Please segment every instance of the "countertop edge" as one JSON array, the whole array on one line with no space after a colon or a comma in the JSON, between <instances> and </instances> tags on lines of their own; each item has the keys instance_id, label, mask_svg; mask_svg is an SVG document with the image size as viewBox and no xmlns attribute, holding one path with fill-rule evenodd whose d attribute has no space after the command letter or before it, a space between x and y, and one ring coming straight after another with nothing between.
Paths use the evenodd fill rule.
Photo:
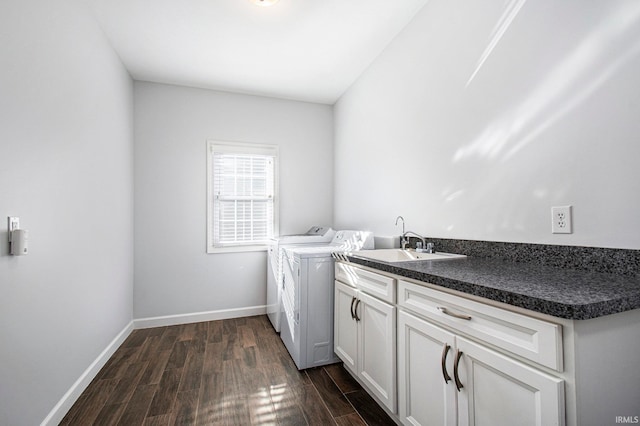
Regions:
<instances>
[{"instance_id":1,"label":"countertop edge","mask_svg":"<svg viewBox=\"0 0 640 426\"><path fill-rule=\"evenodd\" d=\"M587 320L640 308L640 295L636 299L622 298L617 301L606 301L584 304L568 304L517 293L501 289L491 288L484 285L431 274L423 271L411 270L407 264L403 267L392 263L367 259L349 255L345 257L349 262L407 278L427 283L448 289L459 291L464 293L555 317L572 320Z\"/></svg>"}]
</instances>

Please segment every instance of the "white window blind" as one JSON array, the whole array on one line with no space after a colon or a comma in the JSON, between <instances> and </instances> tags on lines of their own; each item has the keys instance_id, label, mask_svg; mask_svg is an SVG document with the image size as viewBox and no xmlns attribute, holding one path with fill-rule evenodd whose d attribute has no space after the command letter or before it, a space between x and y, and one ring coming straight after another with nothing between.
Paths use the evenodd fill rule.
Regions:
<instances>
[{"instance_id":1,"label":"white window blind","mask_svg":"<svg viewBox=\"0 0 640 426\"><path fill-rule=\"evenodd\" d=\"M209 251L213 251L217 248L264 245L276 233L276 173L277 147L261 145L210 143L209 142L209 239Z\"/></svg>"}]
</instances>

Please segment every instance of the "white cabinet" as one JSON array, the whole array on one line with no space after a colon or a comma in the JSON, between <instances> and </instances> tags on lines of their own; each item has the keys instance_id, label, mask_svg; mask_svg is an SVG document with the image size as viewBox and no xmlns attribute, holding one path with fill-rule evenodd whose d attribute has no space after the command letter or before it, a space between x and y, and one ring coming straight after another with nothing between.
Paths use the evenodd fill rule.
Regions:
<instances>
[{"instance_id":1,"label":"white cabinet","mask_svg":"<svg viewBox=\"0 0 640 426\"><path fill-rule=\"evenodd\" d=\"M400 310L398 316L398 408L400 418L403 424L414 425L453 426L457 424L456 389L452 382L453 355L455 343L455 335L424 320Z\"/></svg>"},{"instance_id":2,"label":"white cabinet","mask_svg":"<svg viewBox=\"0 0 640 426\"><path fill-rule=\"evenodd\" d=\"M396 308L392 305L370 296L360 291L358 297L359 301L353 310L358 320L358 361L357 374L364 383L392 412L396 413Z\"/></svg>"},{"instance_id":3,"label":"white cabinet","mask_svg":"<svg viewBox=\"0 0 640 426\"><path fill-rule=\"evenodd\" d=\"M344 363L345 367L353 372L357 372L358 336L357 332L358 326L353 311L354 306L357 300L358 291L354 288L336 281L335 286L334 316L334 352Z\"/></svg>"},{"instance_id":4,"label":"white cabinet","mask_svg":"<svg viewBox=\"0 0 640 426\"><path fill-rule=\"evenodd\" d=\"M355 287L336 280L335 285L335 298L334 347L336 355L342 359L346 368L350 370L372 394L392 412L396 413L396 307L391 303L368 294L369 284L386 282L391 287L391 294L395 295L395 280L388 280L384 277L360 270L353 274ZM379 282L378 277L385 278Z\"/></svg>"},{"instance_id":5,"label":"white cabinet","mask_svg":"<svg viewBox=\"0 0 640 426\"><path fill-rule=\"evenodd\" d=\"M515 313L484 308L476 303L411 283L399 281L398 346L399 414L402 423L408 425L476 425L505 426L514 424L543 426L564 424L564 381L506 355L489 348L489 343L500 343L500 339L509 339L502 349L517 351L520 355L557 367L557 354L562 352L555 343L559 329L552 324L532 319ZM529 345L527 351L520 350L527 345L517 339L536 341L536 345ZM544 348L537 345L539 339L545 338L550 344ZM501 326L490 327L493 323Z\"/></svg>"},{"instance_id":6,"label":"white cabinet","mask_svg":"<svg viewBox=\"0 0 640 426\"><path fill-rule=\"evenodd\" d=\"M454 384L458 393L458 417L460 425L474 425L509 426L516 424L523 426L551 426L564 424L564 381L540 371L464 338L457 337L456 342L456 353L454 361Z\"/></svg>"},{"instance_id":7,"label":"white cabinet","mask_svg":"<svg viewBox=\"0 0 640 426\"><path fill-rule=\"evenodd\" d=\"M563 381L457 335L409 313L399 310L398 315L398 376L399 416L404 425L473 425L510 426L514 424L538 426L559 425L564 423Z\"/></svg>"},{"instance_id":8,"label":"white cabinet","mask_svg":"<svg viewBox=\"0 0 640 426\"><path fill-rule=\"evenodd\" d=\"M335 311L335 351L352 373L378 401L392 408L394 420L407 425L538 425L598 426L637 415L640 392L640 370L639 366L640 338L640 309L586 320L566 320L443 288L427 283L345 262L336 262Z\"/></svg>"}]
</instances>

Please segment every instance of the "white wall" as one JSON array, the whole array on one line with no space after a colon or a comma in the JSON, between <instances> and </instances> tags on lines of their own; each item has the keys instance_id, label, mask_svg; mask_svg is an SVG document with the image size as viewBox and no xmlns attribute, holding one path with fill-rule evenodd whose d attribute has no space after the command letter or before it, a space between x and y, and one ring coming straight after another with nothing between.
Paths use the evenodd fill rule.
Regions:
<instances>
[{"instance_id":1,"label":"white wall","mask_svg":"<svg viewBox=\"0 0 640 426\"><path fill-rule=\"evenodd\" d=\"M135 82L135 270L134 317L140 318L245 308L266 305L266 252L206 254L206 141L210 139L275 144L280 145L280 230L282 234L303 232L312 224L332 224L332 166L333 158L332 139L333 119L331 106L141 82Z\"/></svg>"},{"instance_id":2,"label":"white wall","mask_svg":"<svg viewBox=\"0 0 640 426\"><path fill-rule=\"evenodd\" d=\"M95 359L132 320L133 255L132 126L133 111L132 81L82 3L73 0L49 1L3 0L0 17L0 198L0 425L35 425L42 421ZM30 253L23 257L8 256L6 216L19 216L22 227L30 231Z\"/></svg>"},{"instance_id":3,"label":"white wall","mask_svg":"<svg viewBox=\"0 0 640 426\"><path fill-rule=\"evenodd\" d=\"M640 142L640 3L635 1L491 1L470 2L431 0L335 106L335 219L337 227L365 227L386 235L400 231L393 225L397 215L404 215L409 229L434 237L627 248L640 248ZM551 235L550 206L574 205L573 235Z\"/></svg>"}]
</instances>

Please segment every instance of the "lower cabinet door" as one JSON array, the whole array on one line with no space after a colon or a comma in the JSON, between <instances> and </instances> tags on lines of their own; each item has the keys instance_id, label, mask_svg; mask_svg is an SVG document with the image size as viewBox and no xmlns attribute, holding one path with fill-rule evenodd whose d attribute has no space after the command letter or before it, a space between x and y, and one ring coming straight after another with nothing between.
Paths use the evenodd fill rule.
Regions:
<instances>
[{"instance_id":1,"label":"lower cabinet door","mask_svg":"<svg viewBox=\"0 0 640 426\"><path fill-rule=\"evenodd\" d=\"M457 337L457 350L455 358L457 362L455 368L461 388L458 395L459 417L459 425L490 426L541 426L564 425L564 381L546 374L496 352L463 338Z\"/></svg>"},{"instance_id":2,"label":"lower cabinet door","mask_svg":"<svg viewBox=\"0 0 640 426\"><path fill-rule=\"evenodd\" d=\"M344 363L345 367L357 374L358 329L358 325L353 315L358 291L354 288L337 281L335 281L334 304L334 352Z\"/></svg>"},{"instance_id":3,"label":"lower cabinet door","mask_svg":"<svg viewBox=\"0 0 640 426\"><path fill-rule=\"evenodd\" d=\"M359 301L354 310L359 321L359 345L358 352L359 356L358 375L376 397L394 413L396 413L396 307L360 291L358 297Z\"/></svg>"},{"instance_id":4,"label":"lower cabinet door","mask_svg":"<svg viewBox=\"0 0 640 426\"><path fill-rule=\"evenodd\" d=\"M430 323L404 311L398 311L398 394L399 414L401 422L406 425L421 425L454 426L457 422L456 389L453 382L453 359L455 351L455 339L454 335Z\"/></svg>"}]
</instances>

